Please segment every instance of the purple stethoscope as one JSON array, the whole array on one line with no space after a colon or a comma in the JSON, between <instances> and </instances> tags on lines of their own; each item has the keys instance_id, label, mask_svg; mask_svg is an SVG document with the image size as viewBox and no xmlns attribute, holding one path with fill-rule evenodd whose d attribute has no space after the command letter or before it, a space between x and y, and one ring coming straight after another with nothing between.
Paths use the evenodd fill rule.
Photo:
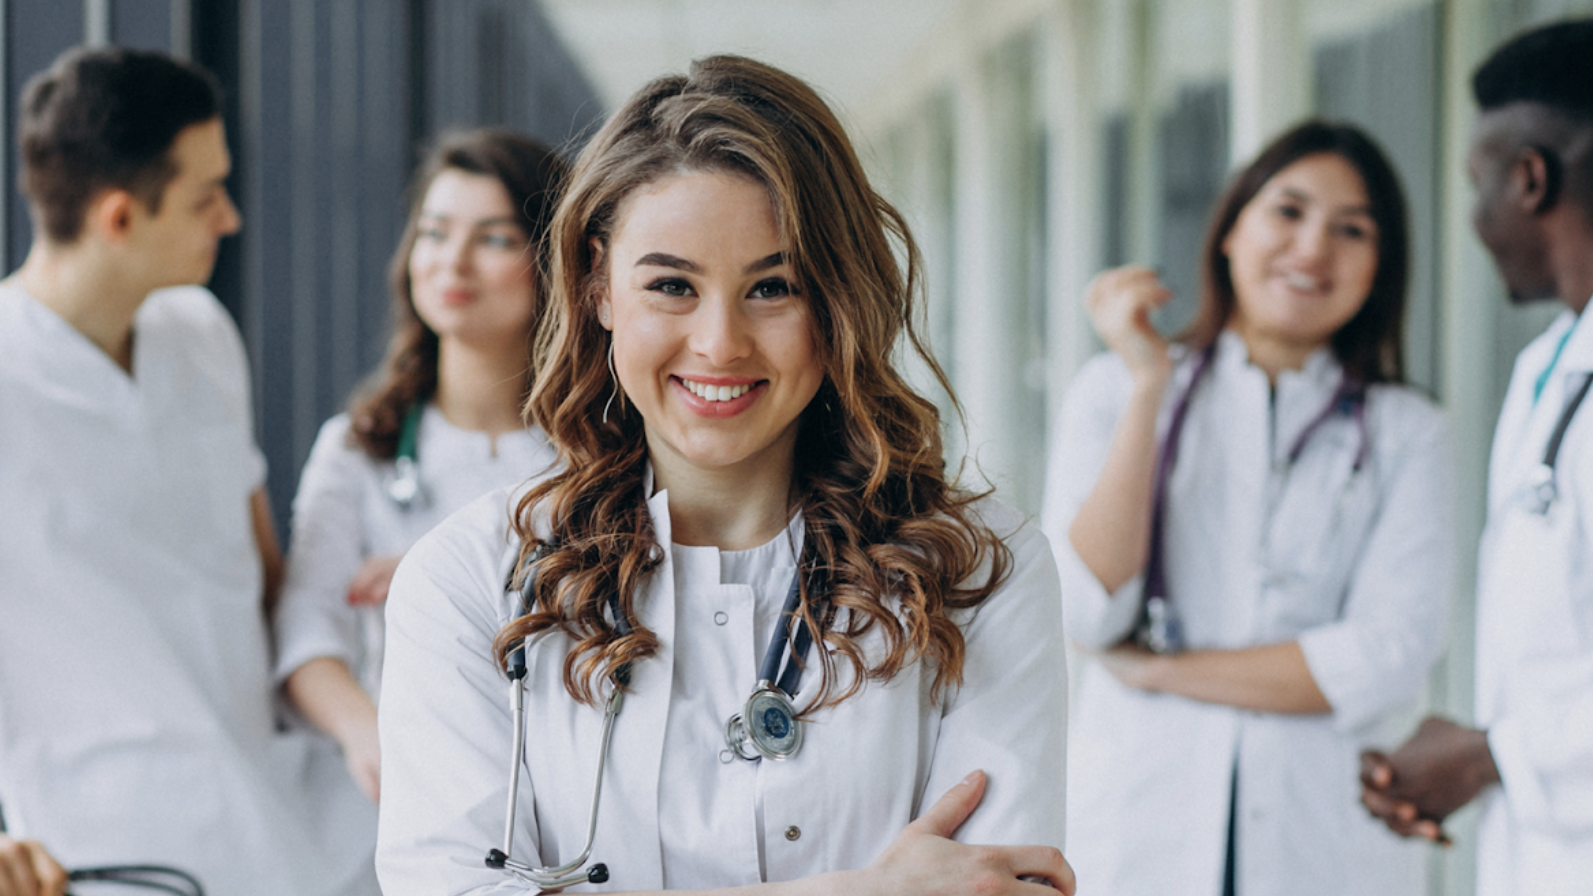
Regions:
<instances>
[{"instance_id":1,"label":"purple stethoscope","mask_svg":"<svg viewBox=\"0 0 1593 896\"><path fill-rule=\"evenodd\" d=\"M1181 652L1185 647L1182 623L1169 600L1165 568L1165 524L1167 493L1172 469L1175 463L1183 427L1194 393L1208 372L1214 359L1216 346L1214 342L1199 355L1187 386L1174 405L1166 434L1159 452L1154 476L1151 538L1146 568L1143 609L1134 636L1136 642L1152 652L1165 654ZM1286 465L1292 467L1302 453L1310 437L1324 424L1336 416L1349 416L1358 428L1359 439L1351 474L1360 472L1369 453L1369 436L1365 418L1366 386L1346 373L1329 401L1296 438L1287 454Z\"/></svg>"}]
</instances>

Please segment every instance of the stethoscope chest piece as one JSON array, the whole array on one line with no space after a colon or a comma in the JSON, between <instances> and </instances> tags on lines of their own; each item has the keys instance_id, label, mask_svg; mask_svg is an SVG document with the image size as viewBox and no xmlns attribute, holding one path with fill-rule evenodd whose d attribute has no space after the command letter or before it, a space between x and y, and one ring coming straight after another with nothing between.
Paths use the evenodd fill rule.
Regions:
<instances>
[{"instance_id":1,"label":"stethoscope chest piece","mask_svg":"<svg viewBox=\"0 0 1593 896\"><path fill-rule=\"evenodd\" d=\"M407 510L413 507L421 508L427 505L427 496L420 480L416 459L409 457L401 456L396 459L393 473L386 483L385 488L389 498L400 507Z\"/></svg>"},{"instance_id":2,"label":"stethoscope chest piece","mask_svg":"<svg viewBox=\"0 0 1593 896\"><path fill-rule=\"evenodd\" d=\"M1534 471L1532 478L1524 490L1524 504L1527 510L1535 515L1546 516L1558 497L1558 490L1554 468L1547 464L1540 464Z\"/></svg>"},{"instance_id":3,"label":"stethoscope chest piece","mask_svg":"<svg viewBox=\"0 0 1593 896\"><path fill-rule=\"evenodd\" d=\"M762 758L783 760L796 754L801 749L803 732L793 704L786 694L767 681L760 681L758 687L748 699L742 712L730 717L725 726L726 745L740 758L752 761Z\"/></svg>"},{"instance_id":4,"label":"stethoscope chest piece","mask_svg":"<svg viewBox=\"0 0 1593 896\"><path fill-rule=\"evenodd\" d=\"M1182 624L1174 608L1165 597L1153 596L1146 599L1144 620L1136 633L1136 639L1142 647L1158 654L1174 654L1182 652L1185 648Z\"/></svg>"},{"instance_id":5,"label":"stethoscope chest piece","mask_svg":"<svg viewBox=\"0 0 1593 896\"><path fill-rule=\"evenodd\" d=\"M394 469L383 485L387 495L400 509L424 508L429 504L428 496L420 477L418 465L418 433L424 410L424 404L417 403L409 408L402 423L399 440L394 461Z\"/></svg>"}]
</instances>

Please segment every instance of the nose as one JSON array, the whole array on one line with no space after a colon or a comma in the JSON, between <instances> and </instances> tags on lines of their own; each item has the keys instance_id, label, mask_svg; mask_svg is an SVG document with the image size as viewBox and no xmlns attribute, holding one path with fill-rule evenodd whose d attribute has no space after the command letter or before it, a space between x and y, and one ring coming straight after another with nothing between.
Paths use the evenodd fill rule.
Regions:
<instances>
[{"instance_id":1,"label":"nose","mask_svg":"<svg viewBox=\"0 0 1593 896\"><path fill-rule=\"evenodd\" d=\"M226 236L236 233L241 227L241 214L231 199L229 195L224 195L218 223L218 232L220 236Z\"/></svg>"},{"instance_id":2,"label":"nose","mask_svg":"<svg viewBox=\"0 0 1593 896\"><path fill-rule=\"evenodd\" d=\"M472 266L473 258L473 235L467 230L452 234L444 248L446 260L450 268L457 273L463 274L469 272Z\"/></svg>"},{"instance_id":3,"label":"nose","mask_svg":"<svg viewBox=\"0 0 1593 896\"><path fill-rule=\"evenodd\" d=\"M1304 222L1296 229L1294 243L1297 254L1305 260L1316 261L1324 259L1330 252L1332 247L1332 235L1330 231L1331 223L1325 220L1309 220Z\"/></svg>"},{"instance_id":4,"label":"nose","mask_svg":"<svg viewBox=\"0 0 1593 896\"><path fill-rule=\"evenodd\" d=\"M693 325L690 346L693 352L715 366L725 367L749 355L751 343L744 311L736 298L706 298L699 304Z\"/></svg>"}]
</instances>

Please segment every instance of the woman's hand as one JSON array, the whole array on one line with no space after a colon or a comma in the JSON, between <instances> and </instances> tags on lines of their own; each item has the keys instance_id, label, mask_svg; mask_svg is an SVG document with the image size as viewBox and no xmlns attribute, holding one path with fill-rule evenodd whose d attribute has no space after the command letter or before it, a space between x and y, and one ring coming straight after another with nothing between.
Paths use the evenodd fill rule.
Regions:
<instances>
[{"instance_id":1,"label":"woman's hand","mask_svg":"<svg viewBox=\"0 0 1593 896\"><path fill-rule=\"evenodd\" d=\"M1149 672L1151 664L1158 660L1158 655L1136 645L1125 644L1095 654L1104 668L1123 685L1138 690L1151 690Z\"/></svg>"},{"instance_id":2,"label":"woman's hand","mask_svg":"<svg viewBox=\"0 0 1593 896\"><path fill-rule=\"evenodd\" d=\"M382 606L386 601L392 578L402 556L378 556L366 560L350 582L347 597L348 603L353 606Z\"/></svg>"},{"instance_id":3,"label":"woman's hand","mask_svg":"<svg viewBox=\"0 0 1593 896\"><path fill-rule=\"evenodd\" d=\"M379 795L380 752L378 742L377 708L343 660L331 657L317 657L306 662L288 676L284 684L286 694L302 715L319 729L337 741L343 752L350 773L359 787L374 801Z\"/></svg>"},{"instance_id":4,"label":"woman's hand","mask_svg":"<svg viewBox=\"0 0 1593 896\"><path fill-rule=\"evenodd\" d=\"M974 771L907 827L876 861L861 872L859 892L912 896L979 894L1031 894L1037 896L1056 891L1072 896L1076 888L1073 871L1057 848L1042 846L1003 847L965 845L949 839L980 803L988 780L982 771Z\"/></svg>"},{"instance_id":5,"label":"woman's hand","mask_svg":"<svg viewBox=\"0 0 1593 896\"><path fill-rule=\"evenodd\" d=\"M14 840L0 833L0 896L62 896L67 890L68 874L38 842Z\"/></svg>"},{"instance_id":6,"label":"woman's hand","mask_svg":"<svg viewBox=\"0 0 1593 896\"><path fill-rule=\"evenodd\" d=\"M380 794L380 753L377 727L373 719L367 720L362 719L341 729L338 739L350 774L363 793L374 802L378 802Z\"/></svg>"},{"instance_id":7,"label":"woman's hand","mask_svg":"<svg viewBox=\"0 0 1593 896\"><path fill-rule=\"evenodd\" d=\"M1159 391L1170 375L1172 367L1167 342L1154 328L1150 319L1151 313L1168 302L1173 295L1150 269L1138 266L1126 266L1103 272L1092 281L1086 293L1086 304L1095 330L1109 348L1122 358L1137 382Z\"/></svg>"}]
</instances>

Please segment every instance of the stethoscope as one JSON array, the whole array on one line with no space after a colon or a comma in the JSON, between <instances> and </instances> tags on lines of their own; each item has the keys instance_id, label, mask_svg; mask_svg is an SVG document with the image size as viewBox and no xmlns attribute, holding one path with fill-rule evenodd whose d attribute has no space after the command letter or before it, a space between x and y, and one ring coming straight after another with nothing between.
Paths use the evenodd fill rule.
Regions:
<instances>
[{"instance_id":1,"label":"stethoscope","mask_svg":"<svg viewBox=\"0 0 1593 896\"><path fill-rule=\"evenodd\" d=\"M1544 456L1534 471L1528 491L1526 510L1538 516L1546 516L1559 495L1556 474L1558 455L1565 435L1574 416L1593 384L1593 374L1588 374L1562 410L1545 448Z\"/></svg>"},{"instance_id":2,"label":"stethoscope","mask_svg":"<svg viewBox=\"0 0 1593 896\"><path fill-rule=\"evenodd\" d=\"M797 617L800 600L798 573L794 575L782 612L760 666L759 680L741 711L726 721L725 731L726 749L720 753L723 762L738 757L752 762L761 759L783 760L797 754L802 744L803 727L791 699L797 693L802 673L801 662L813 639L805 620ZM604 883L610 878L607 866L601 862L586 866L594 845L603 778L615 721L622 708L631 671L629 662L620 665L610 674L611 692L606 703L587 832L583 848L575 858L559 866L536 868L511 858L520 778L525 742L524 680L527 674L527 639L507 656L513 734L503 846L489 850L484 863L549 892L581 883ZM520 595L522 611L530 610L536 564L553 550L546 542L533 551ZM633 630L611 595L609 606L617 632L624 638ZM513 590L512 576L507 588Z\"/></svg>"},{"instance_id":3,"label":"stethoscope","mask_svg":"<svg viewBox=\"0 0 1593 896\"><path fill-rule=\"evenodd\" d=\"M400 509L423 508L429 503L429 497L419 475L417 459L418 430L424 411L424 402L417 402L407 410L403 421L392 474L387 480L384 487L388 496Z\"/></svg>"},{"instance_id":4,"label":"stethoscope","mask_svg":"<svg viewBox=\"0 0 1593 896\"><path fill-rule=\"evenodd\" d=\"M1182 652L1185 646L1182 623L1169 599L1165 568L1165 522L1167 495L1172 468L1175 464L1185 420L1195 391L1208 372L1214 360L1216 345L1214 341L1198 358L1188 384L1174 405L1155 469L1151 537L1146 569L1142 617L1136 629L1135 640L1147 650L1163 654ZM1351 470L1352 475L1359 473L1369 455L1370 440L1365 416L1366 386L1347 374L1342 377L1332 397L1296 438L1286 456L1285 469L1291 468L1301 455L1311 436L1322 426L1336 416L1348 416L1355 422L1358 433L1358 443Z\"/></svg>"}]
</instances>

